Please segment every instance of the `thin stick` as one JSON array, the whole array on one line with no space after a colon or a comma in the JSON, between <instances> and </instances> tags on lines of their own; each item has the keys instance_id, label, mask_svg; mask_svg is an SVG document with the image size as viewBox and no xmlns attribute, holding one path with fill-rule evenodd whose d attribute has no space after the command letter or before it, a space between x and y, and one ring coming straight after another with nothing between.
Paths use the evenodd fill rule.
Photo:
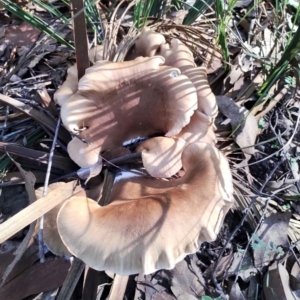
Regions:
<instances>
[{"instance_id":1,"label":"thin stick","mask_svg":"<svg viewBox=\"0 0 300 300\"><path fill-rule=\"evenodd\" d=\"M78 74L78 81L85 74L85 70L90 66L89 62L88 51L88 42L87 38L85 18L84 11L84 5L83 0L71 0L71 5L72 15L74 18L73 24L73 28L75 44L76 58ZM76 15L77 12L82 11L80 14Z\"/></svg>"},{"instance_id":2,"label":"thin stick","mask_svg":"<svg viewBox=\"0 0 300 300\"><path fill-rule=\"evenodd\" d=\"M50 175L52 166L52 162L55 148L59 130L61 121L60 122L60 117L57 122L57 123L53 140L52 146L50 150L49 157L44 185L43 190L42 197L45 197L47 194L47 189L49 182ZM43 233L44 221L44 215L40 217L39 229L38 238L40 262L43 263L45 262L44 249Z\"/></svg>"}]
</instances>

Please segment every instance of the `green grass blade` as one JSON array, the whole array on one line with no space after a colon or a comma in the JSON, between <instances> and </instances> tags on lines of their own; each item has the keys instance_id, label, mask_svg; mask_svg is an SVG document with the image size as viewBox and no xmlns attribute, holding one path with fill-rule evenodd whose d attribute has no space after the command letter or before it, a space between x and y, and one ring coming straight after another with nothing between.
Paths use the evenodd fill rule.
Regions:
<instances>
[{"instance_id":1,"label":"green grass blade","mask_svg":"<svg viewBox=\"0 0 300 300\"><path fill-rule=\"evenodd\" d=\"M299 26L293 37L291 41L284 51L282 56L275 66L271 71L268 77L264 83L259 90L258 93L259 96L262 96L266 94L277 80L283 74L288 70L290 62L294 59L299 52L300 50L300 26Z\"/></svg>"},{"instance_id":2,"label":"green grass blade","mask_svg":"<svg viewBox=\"0 0 300 300\"><path fill-rule=\"evenodd\" d=\"M195 22L196 19L202 14L206 11L207 7L209 7L212 3L213 5L213 0L196 0L196 1L193 6L191 6L188 13L185 17L183 21L183 25L190 25Z\"/></svg>"},{"instance_id":3,"label":"green grass blade","mask_svg":"<svg viewBox=\"0 0 300 300\"><path fill-rule=\"evenodd\" d=\"M62 44L66 45L72 49L74 49L74 48L71 44L58 34L51 28L48 23L38 17L27 12L20 8L20 7L9 0L0 0L0 6L2 7L13 14L41 31L54 39Z\"/></svg>"},{"instance_id":4,"label":"green grass blade","mask_svg":"<svg viewBox=\"0 0 300 300\"><path fill-rule=\"evenodd\" d=\"M60 19L63 23L68 24L70 22L68 18L66 17L58 10L51 4L49 5L44 2L43 2L39 0L33 0L34 3L44 9L49 12L53 15Z\"/></svg>"}]
</instances>

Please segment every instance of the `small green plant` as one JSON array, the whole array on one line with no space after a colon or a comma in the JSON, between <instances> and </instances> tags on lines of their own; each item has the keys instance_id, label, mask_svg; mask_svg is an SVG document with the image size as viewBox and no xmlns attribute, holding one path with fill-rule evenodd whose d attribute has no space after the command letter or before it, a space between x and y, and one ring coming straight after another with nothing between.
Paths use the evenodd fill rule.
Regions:
<instances>
[{"instance_id":1,"label":"small green plant","mask_svg":"<svg viewBox=\"0 0 300 300\"><path fill-rule=\"evenodd\" d=\"M201 300L222 300L222 298L221 297L213 298L209 297L211 296L202 296Z\"/></svg>"},{"instance_id":2,"label":"small green plant","mask_svg":"<svg viewBox=\"0 0 300 300\"><path fill-rule=\"evenodd\" d=\"M269 244L264 243L256 234L253 234L252 238L252 242L251 245L254 250L259 250L267 252L265 253L267 254L271 252L274 253L274 252L280 255L283 255L284 253L282 247L276 245L272 242Z\"/></svg>"}]
</instances>

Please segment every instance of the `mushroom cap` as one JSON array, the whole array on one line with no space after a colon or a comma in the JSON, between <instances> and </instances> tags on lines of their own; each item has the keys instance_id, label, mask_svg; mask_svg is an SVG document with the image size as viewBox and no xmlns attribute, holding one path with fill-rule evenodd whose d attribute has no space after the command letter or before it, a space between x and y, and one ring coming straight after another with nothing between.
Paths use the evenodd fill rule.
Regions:
<instances>
[{"instance_id":1,"label":"mushroom cap","mask_svg":"<svg viewBox=\"0 0 300 300\"><path fill-rule=\"evenodd\" d=\"M74 65L67 69L67 76L65 81L55 93L53 98L55 102L61 106L66 102L68 98L74 94L77 91L78 87L78 79L77 64L74 64Z\"/></svg>"},{"instance_id":2,"label":"mushroom cap","mask_svg":"<svg viewBox=\"0 0 300 300\"><path fill-rule=\"evenodd\" d=\"M145 168L150 175L154 177L160 177L165 178L170 177L177 173L182 167L181 156L183 148L186 146L186 142L182 139L178 138L162 137L155 137L147 140L140 144L135 150L142 153L142 158L143 164Z\"/></svg>"},{"instance_id":3,"label":"mushroom cap","mask_svg":"<svg viewBox=\"0 0 300 300\"><path fill-rule=\"evenodd\" d=\"M215 95L213 94L208 82L206 68L204 67L195 67L194 58L192 53L187 46L183 44L180 40L176 39L171 39L171 46L166 43L161 46L158 55L165 57L165 64L171 66L179 68L183 74L187 76L192 82L195 86L197 91L198 99L198 110L204 113L210 118L214 119L217 115L218 111Z\"/></svg>"},{"instance_id":4,"label":"mushroom cap","mask_svg":"<svg viewBox=\"0 0 300 300\"><path fill-rule=\"evenodd\" d=\"M180 40L174 38L174 39L171 40L170 45L167 43L161 45L160 50L156 53L159 55L163 56L165 59L165 65L166 65L178 68L179 68L183 73L186 68L195 67L195 65L194 58L192 53L187 46L183 44Z\"/></svg>"},{"instance_id":5,"label":"mushroom cap","mask_svg":"<svg viewBox=\"0 0 300 300\"><path fill-rule=\"evenodd\" d=\"M63 203L62 203L57 206L44 215L43 235L43 239L50 251L56 255L63 256L68 256L72 255L68 250L62 241L60 236L58 232L56 218L61 207L62 207ZM59 182L48 185L48 192L52 191L57 188L66 184L63 182ZM43 186L35 191L36 197L38 199L42 197L43 191ZM35 232L38 233L40 225L40 219L38 219L35 228Z\"/></svg>"},{"instance_id":6,"label":"mushroom cap","mask_svg":"<svg viewBox=\"0 0 300 300\"><path fill-rule=\"evenodd\" d=\"M213 125L210 120L208 116L197 110L191 118L190 123L182 129L180 133L176 135L176 137L184 140L188 144L198 142L203 142L211 144L215 144L216 143L216 139L213 128Z\"/></svg>"},{"instance_id":7,"label":"mushroom cap","mask_svg":"<svg viewBox=\"0 0 300 300\"><path fill-rule=\"evenodd\" d=\"M121 275L126 275L140 273L149 274L160 269L170 269L187 255L197 251L201 242L214 240L216 237L226 213L233 204L231 175L228 163L224 156L213 146L203 143L189 144L184 150L182 158L184 168L186 172L182 178L172 181L164 181L143 177L135 177L118 181L113 187L109 205L102 207L93 201L83 197L74 197L65 203L58 214L58 229L63 241L71 253L82 260L89 266L97 270L109 270Z\"/></svg>"},{"instance_id":8,"label":"mushroom cap","mask_svg":"<svg viewBox=\"0 0 300 300\"><path fill-rule=\"evenodd\" d=\"M57 216L61 208L65 201L58 205L44 215L43 238L45 243L51 252L56 255L63 256L70 256L72 255L68 250L62 241L57 228ZM100 198L103 185L103 180L98 177L94 177L89 181L87 190L84 190L78 193L76 196L87 197L94 200L99 200ZM57 188L66 184L63 182L56 182L58 183L53 183L48 186L48 192L52 191ZM36 189L35 193L38 200L40 197L41 199L43 191L43 187ZM38 219L35 229L36 234L38 233L40 224L40 219Z\"/></svg>"},{"instance_id":9,"label":"mushroom cap","mask_svg":"<svg viewBox=\"0 0 300 300\"><path fill-rule=\"evenodd\" d=\"M55 92L54 97L54 101L61 106L66 102L66 100L76 92L78 88L78 79L77 64L76 63L67 70L67 75L66 79L59 89ZM89 56L89 60L93 63L97 61L102 60L103 52L103 46L101 45L97 45L97 46L90 49L88 53Z\"/></svg>"},{"instance_id":10,"label":"mushroom cap","mask_svg":"<svg viewBox=\"0 0 300 300\"><path fill-rule=\"evenodd\" d=\"M207 115L211 120L215 119L218 113L218 107L216 102L216 98L212 91L208 82L207 76L206 67L199 67L195 68L191 67L185 69L183 73L189 78L196 88L197 92L198 100L198 110L203 113Z\"/></svg>"},{"instance_id":11,"label":"mushroom cap","mask_svg":"<svg viewBox=\"0 0 300 300\"><path fill-rule=\"evenodd\" d=\"M144 27L141 31L141 33L139 37L136 41L134 47L134 52L133 56L136 57L140 56L147 57L151 57L157 54L157 53L160 49L161 45L166 43L166 41L163 35L152 30L148 27Z\"/></svg>"},{"instance_id":12,"label":"mushroom cap","mask_svg":"<svg viewBox=\"0 0 300 300\"><path fill-rule=\"evenodd\" d=\"M124 141L143 136L147 136L154 133L162 133L168 136L172 136L180 132L182 128L188 124L192 115L197 108L197 96L195 87L187 77L180 74L180 70L162 65L164 60L161 56L149 58L140 57L132 61L119 63L105 62L98 62L92 67L86 70L86 75L80 80L77 93L68 99L61 109L61 118L66 128L88 142L93 147L88 147L76 158L72 155L72 159L81 167L91 167L85 156L90 154L86 151L99 149L99 152L122 146ZM74 146L70 147L76 151Z\"/></svg>"},{"instance_id":13,"label":"mushroom cap","mask_svg":"<svg viewBox=\"0 0 300 300\"><path fill-rule=\"evenodd\" d=\"M88 168L93 166L97 164L98 163L102 163L102 159L99 155L100 151L100 147L98 145L90 144L84 142L75 136L69 143L67 147L68 153L71 159L76 163L82 168Z\"/></svg>"}]
</instances>

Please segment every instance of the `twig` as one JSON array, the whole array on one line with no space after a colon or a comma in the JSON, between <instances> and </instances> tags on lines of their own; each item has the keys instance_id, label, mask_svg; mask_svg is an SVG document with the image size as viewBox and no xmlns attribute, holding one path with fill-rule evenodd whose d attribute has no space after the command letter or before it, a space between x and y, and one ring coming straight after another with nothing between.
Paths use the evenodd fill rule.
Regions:
<instances>
[{"instance_id":1,"label":"twig","mask_svg":"<svg viewBox=\"0 0 300 300\"><path fill-rule=\"evenodd\" d=\"M270 180L277 169L283 162L286 159L283 157L274 167L270 173L261 187L258 193L259 195L255 196L251 201L247 209L244 210L244 215L242 219L238 225L236 226L234 230L230 236L227 240L224 246L219 254L218 258L214 266L212 274L212 279L217 291L223 299L227 299L220 285L217 281L216 276L216 271L218 266L229 243L233 238L245 221L248 214L252 207L255 203L257 199L263 191L265 187L269 180ZM240 264L242 262L242 258L241 260Z\"/></svg>"},{"instance_id":2,"label":"twig","mask_svg":"<svg viewBox=\"0 0 300 300\"><path fill-rule=\"evenodd\" d=\"M60 122L60 117L57 122L57 126L56 127L52 145L49 155L49 157L47 169L44 186L43 189L42 197L45 197L47 193L47 189L49 182L50 175L52 166L52 161L56 144L57 139L61 121ZM44 249L43 232L44 218L44 214L40 219L39 231L38 235L39 251L40 262L43 263L45 262Z\"/></svg>"},{"instance_id":3,"label":"twig","mask_svg":"<svg viewBox=\"0 0 300 300\"><path fill-rule=\"evenodd\" d=\"M72 262L71 267L66 278L57 298L57 300L69 300L71 297L80 278L83 271L85 267L85 265L82 261L77 258L74 257Z\"/></svg>"}]
</instances>

